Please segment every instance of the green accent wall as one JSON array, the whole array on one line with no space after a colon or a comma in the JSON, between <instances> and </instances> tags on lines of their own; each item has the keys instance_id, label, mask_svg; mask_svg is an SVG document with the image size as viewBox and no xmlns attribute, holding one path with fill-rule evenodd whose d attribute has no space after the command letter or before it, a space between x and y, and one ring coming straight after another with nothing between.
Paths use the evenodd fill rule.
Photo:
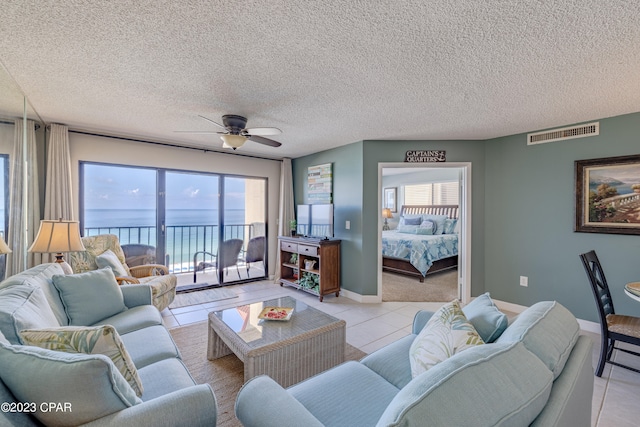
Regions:
<instances>
[{"instance_id":1,"label":"green accent wall","mask_svg":"<svg viewBox=\"0 0 640 427\"><path fill-rule=\"evenodd\" d=\"M494 298L527 306L542 300L556 300L568 308L578 318L598 322L596 307L579 255L592 249L596 250L605 271L617 313L639 315L640 304L625 295L623 289L625 282L640 281L640 236L585 233L574 233L575 180L573 163L578 160L640 154L640 113L599 120L601 133L597 136L526 146L526 134L516 135L490 140L485 143L486 153L485 276L485 288ZM528 276L528 287L519 287L519 276Z\"/></svg>"},{"instance_id":2,"label":"green accent wall","mask_svg":"<svg viewBox=\"0 0 640 427\"><path fill-rule=\"evenodd\" d=\"M377 290L378 182L378 163L403 162L406 150L423 149L445 150L447 162L470 162L472 166L471 188L472 194L472 248L471 293L473 297L489 290L492 297L510 303L527 306L542 300L557 300L568 308L579 318L598 322L595 303L579 257L580 253L595 249L604 267L617 311L622 314L640 314L640 304L625 295L623 289L625 282L640 281L640 236L584 233L574 233L574 164L576 160L640 154L640 113L600 119L600 135L591 137L526 146L526 133L481 141L363 141L292 160L296 203L305 203L306 170L308 166L331 162L334 166L335 237L342 239L342 287L362 295L375 295ZM519 276L528 276L528 287L519 286ZM344 230L345 220L351 220L351 230Z\"/></svg>"},{"instance_id":3,"label":"green accent wall","mask_svg":"<svg viewBox=\"0 0 640 427\"><path fill-rule=\"evenodd\" d=\"M332 162L333 184L334 222L334 237L341 240L341 286L345 289L361 294L368 294L361 277L365 267L363 253L363 194L363 168L362 141L292 160L292 173L294 185L294 196L296 204L308 203L307 194L307 177L308 167ZM350 221L350 230L345 227L346 221Z\"/></svg>"}]
</instances>

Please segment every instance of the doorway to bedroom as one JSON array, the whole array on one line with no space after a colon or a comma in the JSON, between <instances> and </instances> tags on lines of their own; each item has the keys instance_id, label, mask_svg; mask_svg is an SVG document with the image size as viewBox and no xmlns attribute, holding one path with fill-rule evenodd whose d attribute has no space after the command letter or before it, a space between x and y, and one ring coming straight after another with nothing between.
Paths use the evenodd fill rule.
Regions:
<instances>
[{"instance_id":1,"label":"doorway to bedroom","mask_svg":"<svg viewBox=\"0 0 640 427\"><path fill-rule=\"evenodd\" d=\"M470 299L470 214L470 193L469 184L471 163L439 163L426 165L412 163L380 163L379 168L379 193L381 212L379 226L378 294L383 301L409 301L448 302L456 298L466 302Z\"/></svg>"}]
</instances>

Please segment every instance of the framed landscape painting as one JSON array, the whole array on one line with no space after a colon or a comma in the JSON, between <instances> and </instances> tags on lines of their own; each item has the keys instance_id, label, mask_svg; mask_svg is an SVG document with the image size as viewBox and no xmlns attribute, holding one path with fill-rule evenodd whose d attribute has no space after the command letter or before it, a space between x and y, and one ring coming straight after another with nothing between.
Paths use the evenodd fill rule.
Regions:
<instances>
[{"instance_id":1,"label":"framed landscape painting","mask_svg":"<svg viewBox=\"0 0 640 427\"><path fill-rule=\"evenodd\" d=\"M640 155L614 157L575 161L576 198L575 203L575 231L582 232L624 234L640 234Z\"/></svg>"}]
</instances>

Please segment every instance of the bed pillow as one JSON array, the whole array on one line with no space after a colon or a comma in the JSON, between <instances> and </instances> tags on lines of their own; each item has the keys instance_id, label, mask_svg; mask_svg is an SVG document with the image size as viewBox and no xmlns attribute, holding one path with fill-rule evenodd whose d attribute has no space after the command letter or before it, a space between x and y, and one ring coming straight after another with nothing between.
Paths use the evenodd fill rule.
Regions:
<instances>
[{"instance_id":1,"label":"bed pillow","mask_svg":"<svg viewBox=\"0 0 640 427\"><path fill-rule=\"evenodd\" d=\"M71 325L85 326L92 325L106 318L126 310L123 295L118 285L113 272L109 267L97 270L69 275L56 275L52 276L53 283L59 293Z\"/></svg>"},{"instance_id":2,"label":"bed pillow","mask_svg":"<svg viewBox=\"0 0 640 427\"><path fill-rule=\"evenodd\" d=\"M456 232L456 227L458 220L456 219L447 218L444 222L443 234L455 234Z\"/></svg>"},{"instance_id":3,"label":"bed pillow","mask_svg":"<svg viewBox=\"0 0 640 427\"><path fill-rule=\"evenodd\" d=\"M37 411L33 414L43 425L68 426L77 426L133 406L142 402L116 368L109 358L103 355L90 355L59 352L32 346L8 345L0 343L0 370L3 382L19 402L35 402L39 408L40 404L53 401L69 405L71 410L63 411Z\"/></svg>"},{"instance_id":4,"label":"bed pillow","mask_svg":"<svg viewBox=\"0 0 640 427\"><path fill-rule=\"evenodd\" d=\"M399 225L396 229L398 233L415 234L417 234L417 232L419 225Z\"/></svg>"},{"instance_id":5,"label":"bed pillow","mask_svg":"<svg viewBox=\"0 0 640 427\"><path fill-rule=\"evenodd\" d=\"M129 276L126 270L120 261L117 256L113 251L109 249L104 252L96 257L96 263L99 268L103 268L108 267L112 269L114 273L117 277Z\"/></svg>"},{"instance_id":6,"label":"bed pillow","mask_svg":"<svg viewBox=\"0 0 640 427\"><path fill-rule=\"evenodd\" d=\"M411 217L407 216L402 216L401 221L402 225L420 225L422 221L422 217L420 216Z\"/></svg>"},{"instance_id":7,"label":"bed pillow","mask_svg":"<svg viewBox=\"0 0 640 427\"><path fill-rule=\"evenodd\" d=\"M443 234L444 230L444 225L445 221L448 217L445 215L441 215L425 214L421 216L423 220L429 220L433 221L436 226L435 229L434 234L438 235Z\"/></svg>"},{"instance_id":8,"label":"bed pillow","mask_svg":"<svg viewBox=\"0 0 640 427\"><path fill-rule=\"evenodd\" d=\"M466 318L456 299L437 310L429 320L414 340L410 347L410 362L412 379L425 372L437 364L466 349L478 345L484 344L483 340L470 322Z\"/></svg>"},{"instance_id":9,"label":"bed pillow","mask_svg":"<svg viewBox=\"0 0 640 427\"><path fill-rule=\"evenodd\" d=\"M118 370L140 398L143 392L143 387L136 368L118 333L112 325L103 325L91 327L77 327L73 326L45 329L22 330L20 334L24 344L67 353L102 354L110 358Z\"/></svg>"},{"instance_id":10,"label":"bed pillow","mask_svg":"<svg viewBox=\"0 0 640 427\"><path fill-rule=\"evenodd\" d=\"M433 221L429 220L423 220L419 226L416 231L416 234L425 235L433 235L435 230L435 224Z\"/></svg>"},{"instance_id":11,"label":"bed pillow","mask_svg":"<svg viewBox=\"0 0 640 427\"><path fill-rule=\"evenodd\" d=\"M469 321L473 324L485 343L490 343L496 340L504 331L508 326L508 320L507 315L501 312L490 298L489 291L479 296L461 309Z\"/></svg>"}]
</instances>

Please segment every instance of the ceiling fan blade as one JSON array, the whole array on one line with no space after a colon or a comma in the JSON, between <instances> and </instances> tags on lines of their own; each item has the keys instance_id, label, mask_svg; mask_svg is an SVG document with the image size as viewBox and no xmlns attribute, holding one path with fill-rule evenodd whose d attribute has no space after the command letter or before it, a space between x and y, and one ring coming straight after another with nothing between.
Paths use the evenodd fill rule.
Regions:
<instances>
[{"instance_id":1,"label":"ceiling fan blade","mask_svg":"<svg viewBox=\"0 0 640 427\"><path fill-rule=\"evenodd\" d=\"M174 131L175 133L179 133L198 134L225 134L228 132L212 131L195 131L183 130L177 130L179 131Z\"/></svg>"},{"instance_id":2,"label":"ceiling fan blade","mask_svg":"<svg viewBox=\"0 0 640 427\"><path fill-rule=\"evenodd\" d=\"M278 135L282 133L283 132L279 129L274 127L255 127L257 128L253 128L245 129L246 132L251 135L266 136Z\"/></svg>"},{"instance_id":3,"label":"ceiling fan blade","mask_svg":"<svg viewBox=\"0 0 640 427\"><path fill-rule=\"evenodd\" d=\"M226 130L226 127L214 121L213 120L201 115L197 115L200 117L216 125L221 128Z\"/></svg>"},{"instance_id":4,"label":"ceiling fan blade","mask_svg":"<svg viewBox=\"0 0 640 427\"><path fill-rule=\"evenodd\" d=\"M266 145L274 147L280 147L282 144L279 142L266 138L260 136L252 135L247 135L248 139L255 142Z\"/></svg>"}]
</instances>

